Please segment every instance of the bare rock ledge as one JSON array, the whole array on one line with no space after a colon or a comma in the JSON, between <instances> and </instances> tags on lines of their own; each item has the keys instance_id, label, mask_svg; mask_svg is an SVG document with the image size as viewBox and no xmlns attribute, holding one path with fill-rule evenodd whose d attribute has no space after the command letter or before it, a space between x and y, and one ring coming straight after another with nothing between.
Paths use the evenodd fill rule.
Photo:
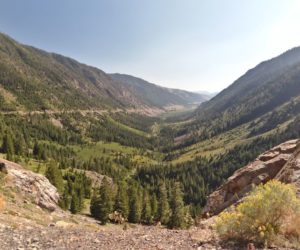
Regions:
<instances>
[{"instance_id":1,"label":"bare rock ledge","mask_svg":"<svg viewBox=\"0 0 300 250\"><path fill-rule=\"evenodd\" d=\"M204 209L204 213L209 213L210 215L219 213L233 204L237 203L239 201L252 189L253 185L257 185L261 183L265 183L272 179L277 179L285 183L292 183L296 185L298 197L300 195L300 140L290 140L275 147L259 156L252 162L246 166L238 170L221 186L209 196L207 203Z\"/></svg>"},{"instance_id":2,"label":"bare rock ledge","mask_svg":"<svg viewBox=\"0 0 300 250\"><path fill-rule=\"evenodd\" d=\"M34 203L41 207L50 211L54 211L54 210L58 209L58 205L59 195L56 188L51 184L47 178L39 174L34 173L31 171L26 170L20 165L0 158L1 171L6 174L6 185L10 186L17 189L21 193L27 198L31 199Z\"/></svg>"}]
</instances>

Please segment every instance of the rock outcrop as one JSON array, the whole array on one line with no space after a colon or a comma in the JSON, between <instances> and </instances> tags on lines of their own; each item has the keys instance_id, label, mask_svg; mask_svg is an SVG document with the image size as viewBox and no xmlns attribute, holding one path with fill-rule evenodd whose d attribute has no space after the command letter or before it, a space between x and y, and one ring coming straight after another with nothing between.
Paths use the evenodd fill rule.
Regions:
<instances>
[{"instance_id":1,"label":"rock outcrop","mask_svg":"<svg viewBox=\"0 0 300 250\"><path fill-rule=\"evenodd\" d=\"M297 188L298 195L300 195L300 140L292 140L281 144L262 154L253 162L238 170L221 186L209 196L207 203L204 209L204 213L215 214L219 213L231 205L236 203L241 199L252 189L253 185L257 185L261 183L265 183L272 179L277 179L286 183L294 183Z\"/></svg>"},{"instance_id":2,"label":"rock outcrop","mask_svg":"<svg viewBox=\"0 0 300 250\"><path fill-rule=\"evenodd\" d=\"M299 142L296 150L285 165L276 176L275 178L282 182L287 183L291 183L295 185L296 187L297 192L297 196L300 197L300 140Z\"/></svg>"},{"instance_id":3,"label":"rock outcrop","mask_svg":"<svg viewBox=\"0 0 300 250\"><path fill-rule=\"evenodd\" d=\"M5 185L10 186L18 191L23 194L26 199L30 199L34 203L41 207L46 209L50 211L54 211L58 208L57 203L58 205L59 195L56 188L49 182L47 178L39 174L34 173L31 171L26 170L20 165L0 158L0 163L2 171L6 174L6 181Z\"/></svg>"}]
</instances>

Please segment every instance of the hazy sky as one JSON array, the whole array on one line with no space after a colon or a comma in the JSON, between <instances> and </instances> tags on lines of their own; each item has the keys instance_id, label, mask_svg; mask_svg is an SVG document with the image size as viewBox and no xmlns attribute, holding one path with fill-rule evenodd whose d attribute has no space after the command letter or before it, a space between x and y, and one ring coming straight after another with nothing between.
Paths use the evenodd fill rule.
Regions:
<instances>
[{"instance_id":1,"label":"hazy sky","mask_svg":"<svg viewBox=\"0 0 300 250\"><path fill-rule=\"evenodd\" d=\"M260 62L273 57L293 47L300 45L300 1L286 0L108 0L0 0L0 30L21 42L74 58L81 62L98 67L107 72L117 72L131 74L164 86L192 90L202 90L217 91L223 89L248 70Z\"/></svg>"}]
</instances>

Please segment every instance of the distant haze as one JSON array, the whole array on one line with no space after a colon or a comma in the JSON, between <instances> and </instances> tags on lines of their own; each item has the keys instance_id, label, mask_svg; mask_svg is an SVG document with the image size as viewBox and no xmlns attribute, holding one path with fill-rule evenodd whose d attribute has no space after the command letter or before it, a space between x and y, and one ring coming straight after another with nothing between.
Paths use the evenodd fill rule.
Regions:
<instances>
[{"instance_id":1,"label":"distant haze","mask_svg":"<svg viewBox=\"0 0 300 250\"><path fill-rule=\"evenodd\" d=\"M31 0L22 1L14 0L2 0L0 11L0 31L9 35L21 42L27 44L74 58L81 62L98 67L109 73L124 73L140 77L148 81L168 87L195 91L204 90L211 92L219 91L230 84L249 69L262 61L273 57L293 47L300 45L300 30L298 26L300 22L300 1L294 0L254 0L250 1L242 0L231 0L227 1L219 0L154 0L150 1L132 0L63 0L45 0L41 1Z\"/></svg>"}]
</instances>

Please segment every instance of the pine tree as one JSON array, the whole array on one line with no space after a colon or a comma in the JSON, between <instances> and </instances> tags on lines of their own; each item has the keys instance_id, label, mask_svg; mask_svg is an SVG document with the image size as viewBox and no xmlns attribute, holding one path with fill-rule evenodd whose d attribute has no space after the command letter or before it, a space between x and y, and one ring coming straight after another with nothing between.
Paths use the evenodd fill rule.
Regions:
<instances>
[{"instance_id":1,"label":"pine tree","mask_svg":"<svg viewBox=\"0 0 300 250\"><path fill-rule=\"evenodd\" d=\"M26 145L23 135L21 134L22 135L17 135L16 140L15 138L14 144L15 154L18 155L23 155L25 153L25 149Z\"/></svg>"},{"instance_id":2,"label":"pine tree","mask_svg":"<svg viewBox=\"0 0 300 250\"><path fill-rule=\"evenodd\" d=\"M35 158L40 158L41 151L40 146L36 140L33 147L33 149L32 153Z\"/></svg>"},{"instance_id":3,"label":"pine tree","mask_svg":"<svg viewBox=\"0 0 300 250\"><path fill-rule=\"evenodd\" d=\"M138 194L138 190L135 184L132 184L129 189L129 210L128 221L132 223L139 223L141 218L141 205L140 198Z\"/></svg>"},{"instance_id":4,"label":"pine tree","mask_svg":"<svg viewBox=\"0 0 300 250\"><path fill-rule=\"evenodd\" d=\"M190 213L191 208L187 206L186 206L184 210L185 219L184 217L185 224L185 228L189 228L194 225L194 220L192 216L191 215L191 211Z\"/></svg>"},{"instance_id":5,"label":"pine tree","mask_svg":"<svg viewBox=\"0 0 300 250\"><path fill-rule=\"evenodd\" d=\"M151 197L151 209L152 213L153 221L157 219L158 207L158 203L157 198L155 192Z\"/></svg>"},{"instance_id":6,"label":"pine tree","mask_svg":"<svg viewBox=\"0 0 300 250\"><path fill-rule=\"evenodd\" d=\"M47 155L46 150L42 148L41 153L39 158L44 161L48 160L47 159Z\"/></svg>"},{"instance_id":7,"label":"pine tree","mask_svg":"<svg viewBox=\"0 0 300 250\"><path fill-rule=\"evenodd\" d=\"M101 218L100 217L99 212L100 214L100 206L99 208L100 203L100 199L99 192L98 194L96 190L95 190L91 199L90 206L90 212L93 217L97 219Z\"/></svg>"},{"instance_id":8,"label":"pine tree","mask_svg":"<svg viewBox=\"0 0 300 250\"><path fill-rule=\"evenodd\" d=\"M112 191L111 185L108 181L106 177L105 177L102 182L99 190L99 194L94 196L93 196L91 204L91 208L90 208L92 216L100 220L102 224L106 224L107 223L109 219L109 215L112 211L113 206Z\"/></svg>"},{"instance_id":9,"label":"pine tree","mask_svg":"<svg viewBox=\"0 0 300 250\"><path fill-rule=\"evenodd\" d=\"M88 177L86 176L85 171L82 176L82 181L81 179L82 185L82 187L84 191L84 198L88 198L87 199L91 198L91 192L92 184L92 180Z\"/></svg>"},{"instance_id":10,"label":"pine tree","mask_svg":"<svg viewBox=\"0 0 300 250\"><path fill-rule=\"evenodd\" d=\"M67 210L70 208L70 199L67 186L65 186L63 194L60 199L59 204L62 209Z\"/></svg>"},{"instance_id":11,"label":"pine tree","mask_svg":"<svg viewBox=\"0 0 300 250\"><path fill-rule=\"evenodd\" d=\"M170 214L170 210L167 193L166 187L164 182L160 187L159 190L159 196L158 209L157 216L161 223L165 225L169 222Z\"/></svg>"},{"instance_id":12,"label":"pine tree","mask_svg":"<svg viewBox=\"0 0 300 250\"><path fill-rule=\"evenodd\" d=\"M2 152L7 154L9 155L13 155L14 153L14 146L12 137L10 133L6 133L6 134L3 139L2 147L1 148Z\"/></svg>"},{"instance_id":13,"label":"pine tree","mask_svg":"<svg viewBox=\"0 0 300 250\"><path fill-rule=\"evenodd\" d=\"M118 185L118 189L116 197L115 206L115 210L121 213L125 220L129 219L128 218L129 210L129 201L127 191L127 185L125 181L121 181Z\"/></svg>"},{"instance_id":14,"label":"pine tree","mask_svg":"<svg viewBox=\"0 0 300 250\"><path fill-rule=\"evenodd\" d=\"M148 193L146 189L145 189L143 193L143 206L141 216L142 222L146 224L152 224L153 222L152 212L151 209L151 205Z\"/></svg>"},{"instance_id":15,"label":"pine tree","mask_svg":"<svg viewBox=\"0 0 300 250\"><path fill-rule=\"evenodd\" d=\"M59 169L57 164L53 161L52 161L48 164L45 175L46 177L50 182L50 183L56 187L59 193L63 193L64 186L63 182L63 178L60 170Z\"/></svg>"},{"instance_id":16,"label":"pine tree","mask_svg":"<svg viewBox=\"0 0 300 250\"><path fill-rule=\"evenodd\" d=\"M75 182L73 184L73 191L76 195L78 200L78 210L81 211L84 207L84 189L80 182L76 179L76 176L75 178Z\"/></svg>"},{"instance_id":17,"label":"pine tree","mask_svg":"<svg viewBox=\"0 0 300 250\"><path fill-rule=\"evenodd\" d=\"M74 191L71 198L71 200L70 209L71 213L75 214L79 212L80 210L80 206L78 197L76 193Z\"/></svg>"},{"instance_id":18,"label":"pine tree","mask_svg":"<svg viewBox=\"0 0 300 250\"><path fill-rule=\"evenodd\" d=\"M14 161L14 158L12 154L11 153L7 153L6 158L6 160L10 161Z\"/></svg>"},{"instance_id":19,"label":"pine tree","mask_svg":"<svg viewBox=\"0 0 300 250\"><path fill-rule=\"evenodd\" d=\"M180 183L176 182L172 190L171 202L170 203L171 211L171 215L170 220L168 226L171 228L184 228L185 226L185 209L183 199L183 194L180 185Z\"/></svg>"}]
</instances>

